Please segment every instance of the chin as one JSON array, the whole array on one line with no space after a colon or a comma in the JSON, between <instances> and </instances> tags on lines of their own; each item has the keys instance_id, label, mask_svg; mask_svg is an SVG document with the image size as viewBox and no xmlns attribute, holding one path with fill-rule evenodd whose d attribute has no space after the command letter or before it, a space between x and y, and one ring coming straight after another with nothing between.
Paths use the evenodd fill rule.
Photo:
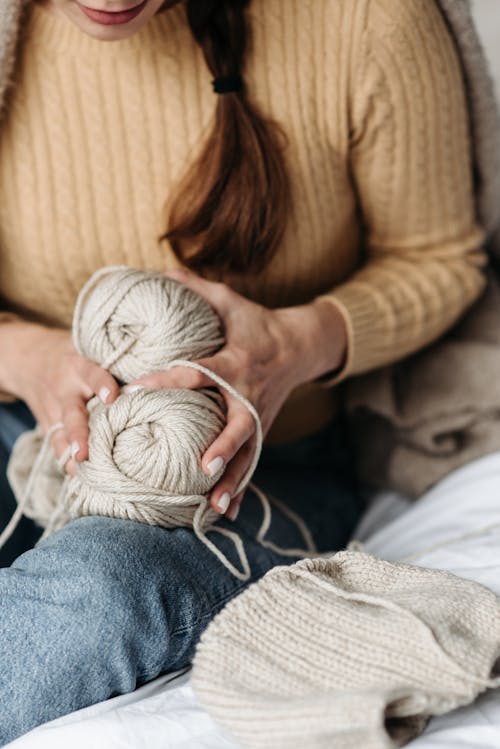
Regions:
<instances>
[{"instance_id":1,"label":"chin","mask_svg":"<svg viewBox=\"0 0 500 749\"><path fill-rule=\"evenodd\" d=\"M78 23L77 25L82 32L95 39L101 41L107 41L109 42L122 40L132 36L145 24L141 24L134 29L130 28L126 29L106 26L99 26L95 24Z\"/></svg>"}]
</instances>

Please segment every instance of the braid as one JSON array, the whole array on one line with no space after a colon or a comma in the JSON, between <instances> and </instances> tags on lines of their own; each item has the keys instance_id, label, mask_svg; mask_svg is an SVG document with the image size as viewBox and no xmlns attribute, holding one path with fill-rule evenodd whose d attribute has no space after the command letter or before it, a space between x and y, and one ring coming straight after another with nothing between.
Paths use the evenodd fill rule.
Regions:
<instances>
[{"instance_id":1,"label":"braid","mask_svg":"<svg viewBox=\"0 0 500 749\"><path fill-rule=\"evenodd\" d=\"M248 38L245 15L249 0L187 0L187 15L191 30L204 55L208 67L214 78L215 90L224 90L224 78L229 80L230 92L217 95L214 127L199 157L189 169L170 206L169 227L163 238L169 240L177 257L185 264L195 270L206 268L239 272L262 269L274 254L283 236L290 207L290 187L283 154L282 135L276 124L269 121L247 100L244 87L235 85L242 78Z\"/></svg>"}]
</instances>

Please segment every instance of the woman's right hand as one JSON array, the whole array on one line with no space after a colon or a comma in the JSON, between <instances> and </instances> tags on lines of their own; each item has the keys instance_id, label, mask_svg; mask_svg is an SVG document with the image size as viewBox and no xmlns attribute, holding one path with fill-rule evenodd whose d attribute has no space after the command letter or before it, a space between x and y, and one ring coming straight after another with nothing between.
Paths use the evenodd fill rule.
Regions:
<instances>
[{"instance_id":1,"label":"woman's right hand","mask_svg":"<svg viewBox=\"0 0 500 749\"><path fill-rule=\"evenodd\" d=\"M81 462L88 458L88 418L86 403L96 394L104 403L111 403L119 395L119 385L109 372L78 354L73 345L70 332L21 321L12 321L0 325L0 388L22 400L27 404L44 432L57 423L64 423L64 429L59 430L52 436L52 446L58 459L70 446L72 459L65 465L68 473L74 473L74 460Z\"/></svg>"}]
</instances>

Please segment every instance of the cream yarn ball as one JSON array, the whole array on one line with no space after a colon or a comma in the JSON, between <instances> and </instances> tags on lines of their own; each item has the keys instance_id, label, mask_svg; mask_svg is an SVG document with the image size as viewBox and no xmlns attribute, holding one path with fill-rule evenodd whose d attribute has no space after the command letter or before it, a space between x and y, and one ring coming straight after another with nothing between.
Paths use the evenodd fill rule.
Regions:
<instances>
[{"instance_id":1,"label":"cream yarn ball","mask_svg":"<svg viewBox=\"0 0 500 749\"><path fill-rule=\"evenodd\" d=\"M95 272L79 293L73 316L73 343L79 353L110 371L120 382L126 383L166 368L169 363L177 359L196 360L214 353L225 343L220 318L205 300L186 286L156 271L145 271L124 267L107 267Z\"/></svg>"},{"instance_id":2,"label":"cream yarn ball","mask_svg":"<svg viewBox=\"0 0 500 749\"><path fill-rule=\"evenodd\" d=\"M79 465L77 475L70 481L63 501L71 516L102 515L138 521L167 528L193 526L196 514L201 506L200 527L207 527L219 517L206 502L207 495L221 475L222 471L209 478L201 469L201 456L222 430L226 421L220 399L195 390L145 390L121 395L114 403L106 406L95 399L89 413L89 460Z\"/></svg>"},{"instance_id":3,"label":"cream yarn ball","mask_svg":"<svg viewBox=\"0 0 500 749\"><path fill-rule=\"evenodd\" d=\"M89 402L89 460L77 465L77 475L69 481L50 450L45 451L36 472L36 480L24 505L24 512L51 530L77 516L93 514L132 519L165 527L192 525L200 503L206 510L197 515L198 527L206 527L219 516L208 508L207 495L220 477L221 471L209 478L201 469L201 457L225 425L224 401L221 396L206 390L141 390L131 393L124 392L108 407L95 398ZM167 367L182 356L190 360L214 353L224 342L220 319L207 302L186 286L158 272L121 267L107 267L95 272L79 293L73 316L73 342L81 354L108 369L123 383ZM21 436L14 449L8 468L9 479L19 501L25 492L30 476L30 468L41 457L44 439L40 428Z\"/></svg>"},{"instance_id":4,"label":"cream yarn ball","mask_svg":"<svg viewBox=\"0 0 500 749\"><path fill-rule=\"evenodd\" d=\"M210 478L202 471L200 457L223 428L225 421L222 400L214 393L184 390L144 390L124 394L107 407L95 397L89 404L89 460L79 465L77 475L70 480L50 450L46 451L29 496L23 507L24 514L52 532L76 517L95 514L136 520L165 527L189 526L193 524L196 511L221 475L222 469ZM32 468L44 447L44 433L38 427L17 439L8 468L8 478L17 499L24 497ZM216 521L218 517L208 506L200 518L201 527Z\"/></svg>"}]
</instances>

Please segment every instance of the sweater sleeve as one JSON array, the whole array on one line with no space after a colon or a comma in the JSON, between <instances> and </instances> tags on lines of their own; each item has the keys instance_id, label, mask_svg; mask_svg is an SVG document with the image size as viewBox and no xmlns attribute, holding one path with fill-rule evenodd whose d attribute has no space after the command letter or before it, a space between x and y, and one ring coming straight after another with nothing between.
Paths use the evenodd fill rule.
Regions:
<instances>
[{"instance_id":1,"label":"sweater sleeve","mask_svg":"<svg viewBox=\"0 0 500 749\"><path fill-rule=\"evenodd\" d=\"M483 290L485 255L481 248L484 238L476 220L472 170L472 149L465 89L457 49L434 0L368 0L363 30L353 55L359 62L352 66L350 104L351 117L350 165L364 229L363 264L346 281L325 295L342 312L348 333L347 355L343 369L328 384L396 361L440 337L466 310Z\"/></svg>"},{"instance_id":2,"label":"sweater sleeve","mask_svg":"<svg viewBox=\"0 0 500 749\"><path fill-rule=\"evenodd\" d=\"M20 319L18 315L10 312L4 311L0 307L0 326L16 320ZM12 402L17 399L10 393L3 391L0 387L0 403ZM1 356L1 350L0 353Z\"/></svg>"}]
</instances>

